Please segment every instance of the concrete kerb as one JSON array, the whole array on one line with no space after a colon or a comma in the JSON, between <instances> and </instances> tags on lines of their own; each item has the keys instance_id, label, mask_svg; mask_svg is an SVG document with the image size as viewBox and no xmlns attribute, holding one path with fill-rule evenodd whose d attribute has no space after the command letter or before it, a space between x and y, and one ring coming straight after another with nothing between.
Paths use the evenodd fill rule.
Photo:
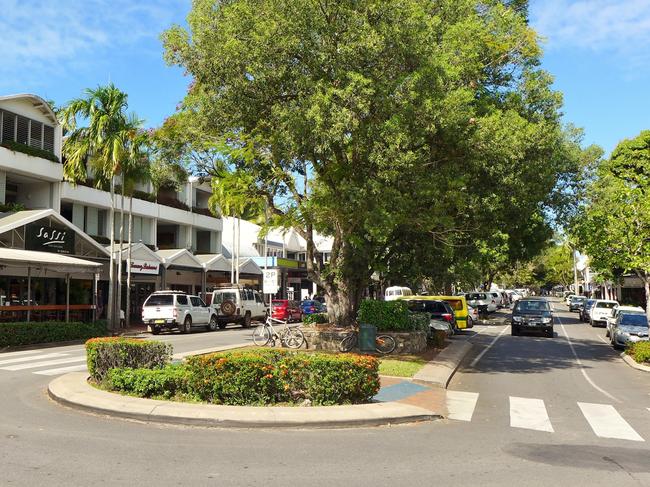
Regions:
<instances>
[{"instance_id":1,"label":"concrete kerb","mask_svg":"<svg viewBox=\"0 0 650 487\"><path fill-rule=\"evenodd\" d=\"M447 387L451 379L463 360L472 348L472 344L466 340L453 341L430 362L429 362L413 376L413 382L445 388Z\"/></svg>"},{"instance_id":2,"label":"concrete kerb","mask_svg":"<svg viewBox=\"0 0 650 487\"><path fill-rule=\"evenodd\" d=\"M624 352L623 351L620 355L624 362L628 364L631 367L638 370L646 372L650 372L650 367L642 364L637 363L634 359Z\"/></svg>"},{"instance_id":3,"label":"concrete kerb","mask_svg":"<svg viewBox=\"0 0 650 487\"><path fill-rule=\"evenodd\" d=\"M427 421L442 419L442 415L422 408L397 402L374 403L363 405L316 407L250 407L184 403L138 398L111 393L97 389L88 383L88 375L84 372L73 372L54 379L48 386L48 393L51 398L61 404L74 408L96 413L149 422L180 424L198 426L248 428L337 428L387 425Z\"/></svg>"}]
</instances>

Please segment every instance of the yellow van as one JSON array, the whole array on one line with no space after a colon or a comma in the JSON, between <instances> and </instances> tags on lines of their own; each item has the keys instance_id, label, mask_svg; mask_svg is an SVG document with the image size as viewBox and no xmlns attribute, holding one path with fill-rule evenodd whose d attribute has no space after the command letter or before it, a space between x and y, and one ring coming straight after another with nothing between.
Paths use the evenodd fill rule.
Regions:
<instances>
[{"instance_id":1,"label":"yellow van","mask_svg":"<svg viewBox=\"0 0 650 487\"><path fill-rule=\"evenodd\" d=\"M454 312L455 321L457 329L465 329L473 327L473 323L468 320L468 306L464 296L434 296L426 295L424 296L415 295L411 296L398 298L405 300L426 300L445 301L450 305Z\"/></svg>"}]
</instances>

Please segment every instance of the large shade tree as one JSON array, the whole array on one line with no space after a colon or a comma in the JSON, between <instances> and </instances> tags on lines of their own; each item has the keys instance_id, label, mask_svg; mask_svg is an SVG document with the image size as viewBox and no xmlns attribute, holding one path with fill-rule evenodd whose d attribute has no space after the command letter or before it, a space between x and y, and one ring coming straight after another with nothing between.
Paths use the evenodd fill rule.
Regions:
<instances>
[{"instance_id":1,"label":"large shade tree","mask_svg":"<svg viewBox=\"0 0 650 487\"><path fill-rule=\"evenodd\" d=\"M601 164L597 173L597 177L590 188L585 205L572 230L580 247L590 258L590 266L598 273L608 277L629 273L636 275L643 283L646 299L646 310L650 318L650 129L633 139L623 141L615 149L609 159Z\"/></svg>"},{"instance_id":2,"label":"large shade tree","mask_svg":"<svg viewBox=\"0 0 650 487\"><path fill-rule=\"evenodd\" d=\"M187 27L174 26L163 34L167 62L183 66L194 80L180 111L196 132L222 148L223 157L212 172L222 183L220 207L247 196L268 206L271 225L294 227L307 243L308 277L326 290L330 318L341 324L354 320L360 298L375 267L383 265L396 242L411 248L414 242L402 238L405 227L435 243L469 234L473 223L501 212L505 220L511 210L521 222L539 215L551 189L556 185L564 160L556 155L562 139L558 111L562 97L550 90L551 78L538 68L540 52L536 34L526 25L525 2L392 0L289 0L282 2L255 0L194 0ZM333 247L328 265L317 258L314 230L333 236ZM494 187L506 188L494 198Z\"/></svg>"}]
</instances>

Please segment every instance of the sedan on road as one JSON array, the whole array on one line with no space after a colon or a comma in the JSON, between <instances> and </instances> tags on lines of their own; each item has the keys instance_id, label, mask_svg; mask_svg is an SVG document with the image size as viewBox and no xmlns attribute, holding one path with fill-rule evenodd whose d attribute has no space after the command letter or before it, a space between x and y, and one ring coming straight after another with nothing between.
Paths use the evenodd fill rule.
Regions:
<instances>
[{"instance_id":1,"label":"sedan on road","mask_svg":"<svg viewBox=\"0 0 650 487\"><path fill-rule=\"evenodd\" d=\"M610 338L612 346L616 349L624 348L630 344L642 341L648 341L648 335L649 329L647 316L640 314L630 314L624 313L620 313L610 332Z\"/></svg>"},{"instance_id":2,"label":"sedan on road","mask_svg":"<svg viewBox=\"0 0 650 487\"><path fill-rule=\"evenodd\" d=\"M544 335L550 338L554 336L553 326L554 322L553 313L550 304L545 299L537 298L525 298L518 301L515 305L512 312L510 324L511 326L511 336L519 336L524 331L542 331Z\"/></svg>"},{"instance_id":3,"label":"sedan on road","mask_svg":"<svg viewBox=\"0 0 650 487\"><path fill-rule=\"evenodd\" d=\"M581 308L585 303L587 299L586 297L582 296L573 296L570 301L569 304L569 311L572 312L579 312Z\"/></svg>"},{"instance_id":4,"label":"sedan on road","mask_svg":"<svg viewBox=\"0 0 650 487\"><path fill-rule=\"evenodd\" d=\"M588 299L587 301L586 299L584 306L581 308L580 313L580 317L581 321L585 322L589 322L590 318L591 311L593 307L597 300L595 299Z\"/></svg>"}]
</instances>

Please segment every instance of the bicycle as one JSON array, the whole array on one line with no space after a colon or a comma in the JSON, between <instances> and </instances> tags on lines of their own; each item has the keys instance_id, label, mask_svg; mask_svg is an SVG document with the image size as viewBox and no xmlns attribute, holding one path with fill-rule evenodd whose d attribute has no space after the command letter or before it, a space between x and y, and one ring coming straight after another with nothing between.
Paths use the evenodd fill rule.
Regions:
<instances>
[{"instance_id":1,"label":"bicycle","mask_svg":"<svg viewBox=\"0 0 650 487\"><path fill-rule=\"evenodd\" d=\"M395 339L389 335L377 335L375 339L375 350L381 354L388 354L394 351L396 347ZM344 352L348 352L357 346L359 333L358 328L354 328L343 338L339 344L339 351Z\"/></svg>"},{"instance_id":2,"label":"bicycle","mask_svg":"<svg viewBox=\"0 0 650 487\"><path fill-rule=\"evenodd\" d=\"M281 343L289 348L298 349L304 344L305 340L303 332L297 326L289 326L287 322L273 318L269 316L263 324L256 327L252 334L253 342L258 346L266 346L270 342L271 346L275 346L276 339L279 339ZM278 330L273 326L273 322L286 325L283 329Z\"/></svg>"}]
</instances>

